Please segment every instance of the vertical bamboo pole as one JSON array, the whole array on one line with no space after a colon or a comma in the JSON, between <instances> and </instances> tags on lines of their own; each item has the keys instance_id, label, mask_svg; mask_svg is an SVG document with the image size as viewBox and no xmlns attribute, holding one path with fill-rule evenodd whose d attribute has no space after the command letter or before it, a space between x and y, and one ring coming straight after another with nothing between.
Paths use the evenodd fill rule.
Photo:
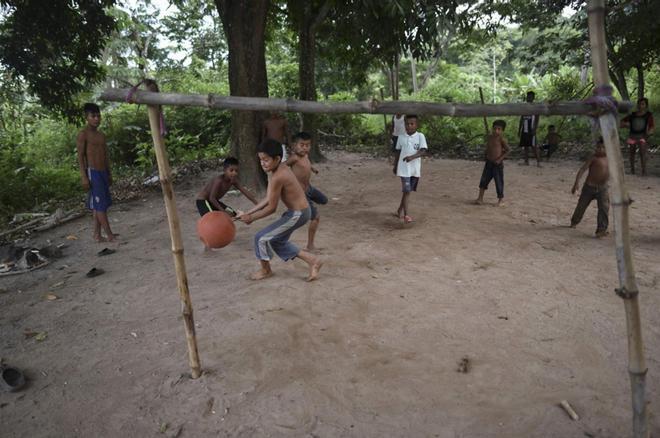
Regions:
<instances>
[{"instance_id":1,"label":"vertical bamboo pole","mask_svg":"<svg viewBox=\"0 0 660 438\"><path fill-rule=\"evenodd\" d=\"M600 127L607 153L612 185L611 195L613 210L616 254L620 288L616 292L623 298L627 322L628 348L628 368L631 382L633 417L633 437L638 438L649 438L645 392L645 379L647 370L644 355L637 287L632 259L629 228L629 209L630 199L624 181L623 161L620 150L620 142L617 127L617 120L615 114L607 113L599 116ZM605 0L588 0L588 19L594 82L597 87L609 85L605 32Z\"/></svg>"},{"instance_id":2,"label":"vertical bamboo pole","mask_svg":"<svg viewBox=\"0 0 660 438\"><path fill-rule=\"evenodd\" d=\"M149 120L159 172L159 176L168 220L175 268L176 272L178 288L182 305L182 314L185 328L188 351L189 361L193 380L201 376L201 370L197 346L192 304L189 291L185 265L184 252L179 220L171 178L171 173L167 153L161 131L160 106L148 105Z\"/></svg>"}]
</instances>

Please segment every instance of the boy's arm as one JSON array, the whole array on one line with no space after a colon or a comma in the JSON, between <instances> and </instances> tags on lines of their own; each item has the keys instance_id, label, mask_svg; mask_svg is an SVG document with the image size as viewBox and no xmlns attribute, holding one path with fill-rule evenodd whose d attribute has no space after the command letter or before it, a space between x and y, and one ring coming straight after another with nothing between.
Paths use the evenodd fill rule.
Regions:
<instances>
[{"instance_id":1,"label":"boy's arm","mask_svg":"<svg viewBox=\"0 0 660 438\"><path fill-rule=\"evenodd\" d=\"M501 141L502 147L502 153L498 158L496 161L498 164L503 162L503 161L509 153L510 149L506 140L502 139Z\"/></svg>"},{"instance_id":2,"label":"boy's arm","mask_svg":"<svg viewBox=\"0 0 660 438\"><path fill-rule=\"evenodd\" d=\"M412 155L405 157L404 157L403 161L408 162L427 155L427 149L425 148L423 149L421 149L416 153Z\"/></svg>"},{"instance_id":3,"label":"boy's arm","mask_svg":"<svg viewBox=\"0 0 660 438\"><path fill-rule=\"evenodd\" d=\"M650 113L649 112L647 127L647 136L649 136L653 134L654 133L655 125L653 115Z\"/></svg>"},{"instance_id":4,"label":"boy's arm","mask_svg":"<svg viewBox=\"0 0 660 438\"><path fill-rule=\"evenodd\" d=\"M252 194L252 193L239 183L235 183L234 186L247 198L256 205L257 203L258 205L258 201Z\"/></svg>"},{"instance_id":5,"label":"boy's arm","mask_svg":"<svg viewBox=\"0 0 660 438\"><path fill-rule=\"evenodd\" d=\"M247 212L240 215L238 219L248 224L252 223L254 221L269 215L273 213L276 209L279 201L282 184L281 180L278 178L272 178L268 186L266 198L257 204L254 208Z\"/></svg>"},{"instance_id":6,"label":"boy's arm","mask_svg":"<svg viewBox=\"0 0 660 438\"><path fill-rule=\"evenodd\" d=\"M589 158L581 167L578 171L576 177L575 182L570 193L575 194L578 189L579 183L580 180L582 176L589 167L591 165L592 161L593 158Z\"/></svg>"},{"instance_id":7,"label":"boy's arm","mask_svg":"<svg viewBox=\"0 0 660 438\"><path fill-rule=\"evenodd\" d=\"M314 166L310 166L311 171L315 174L318 174L319 173L318 168L317 170Z\"/></svg>"},{"instance_id":8,"label":"boy's arm","mask_svg":"<svg viewBox=\"0 0 660 438\"><path fill-rule=\"evenodd\" d=\"M77 151L77 155L81 177L81 181L82 185L85 190L89 190L90 184L87 174L86 167L87 169L86 150L86 137L84 131L81 131L78 135L76 141Z\"/></svg>"},{"instance_id":9,"label":"boy's arm","mask_svg":"<svg viewBox=\"0 0 660 438\"><path fill-rule=\"evenodd\" d=\"M219 198L223 195L220 195L221 188L222 186L222 182L220 178L217 178L214 182L210 190L209 194L209 198L208 200L211 204L215 208L220 211L224 211L224 209L219 202Z\"/></svg>"},{"instance_id":10,"label":"boy's arm","mask_svg":"<svg viewBox=\"0 0 660 438\"><path fill-rule=\"evenodd\" d=\"M296 164L299 159L299 157L297 154L293 153L292 153L287 157L287 161L284 163L287 165L290 167L291 167Z\"/></svg>"},{"instance_id":11,"label":"boy's arm","mask_svg":"<svg viewBox=\"0 0 660 438\"><path fill-rule=\"evenodd\" d=\"M630 123L630 116L628 115L622 119L620 123L620 127L623 128L629 127Z\"/></svg>"}]
</instances>

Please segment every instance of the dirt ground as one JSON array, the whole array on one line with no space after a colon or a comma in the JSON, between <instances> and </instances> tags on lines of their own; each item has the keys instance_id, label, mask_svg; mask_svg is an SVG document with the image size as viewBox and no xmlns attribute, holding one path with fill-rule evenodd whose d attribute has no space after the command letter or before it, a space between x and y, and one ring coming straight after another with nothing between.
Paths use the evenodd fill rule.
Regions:
<instances>
[{"instance_id":1,"label":"dirt ground","mask_svg":"<svg viewBox=\"0 0 660 438\"><path fill-rule=\"evenodd\" d=\"M385 160L333 151L313 182L331 199L323 208L318 243L325 264L316 283L303 282L307 273L302 261L274 262L275 277L256 283L245 278L258 267L253 254L253 234L272 219L238 225L236 241L224 249L204 254L196 236L195 192L211 174L179 184L176 191L183 231L203 376L191 381L165 214L160 193L113 207L109 215L122 240L113 245L92 243L89 217L37 236L33 243L66 243L65 257L38 271L0 279L0 357L25 371L30 384L19 393L0 393L1 437L198 437L202 436L417 437L622 437L631 435L631 409L623 301L613 293L617 283L613 238L594 239L596 208L593 204L576 230L566 227L577 199L569 193L579 162L551 162L541 169L519 166L513 159L505 164L506 208L496 208L494 187L486 193L487 206L473 206L482 163L426 158L419 190L410 201L415 223L405 226L392 216L400 198L400 183ZM660 298L657 293L660 276L660 179L627 176L633 199L631 219L648 366L648 397L653 435L659 436ZM556 404L565 398L581 418L573 422ZM244 209L250 201L230 195L228 204ZM85 274L92 266L106 271L104 275L86 279ZM106 245L118 251L102 258L95 254ZM298 230L293 240L304 245L307 233ZM465 356L469 362L466 374L456 371ZM45 340L25 333L47 333ZM59 299L44 299L49 292Z\"/></svg>"}]
</instances>

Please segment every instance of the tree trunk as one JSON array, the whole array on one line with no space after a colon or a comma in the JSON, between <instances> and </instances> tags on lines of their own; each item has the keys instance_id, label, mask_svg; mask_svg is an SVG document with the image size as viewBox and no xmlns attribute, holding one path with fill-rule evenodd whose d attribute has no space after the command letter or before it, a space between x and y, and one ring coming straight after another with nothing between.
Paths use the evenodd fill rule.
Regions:
<instances>
[{"instance_id":1,"label":"tree trunk","mask_svg":"<svg viewBox=\"0 0 660 438\"><path fill-rule=\"evenodd\" d=\"M307 101L317 101L317 97L315 77L316 35L316 30L318 26L325 18L329 12L330 2L326 0L317 12L312 11L312 2L305 2L302 6L302 15L299 19L298 33L299 39L298 51L300 99ZM322 161L326 159L322 154L318 142L318 135L316 127L316 115L311 113L304 113L302 116L302 125L301 129L309 133L312 137L312 146L310 152L310 159L313 161Z\"/></svg>"},{"instance_id":2,"label":"tree trunk","mask_svg":"<svg viewBox=\"0 0 660 438\"><path fill-rule=\"evenodd\" d=\"M639 63L636 67L637 73L637 96L638 100L644 98L645 94L645 84L643 67Z\"/></svg>"},{"instance_id":3,"label":"tree trunk","mask_svg":"<svg viewBox=\"0 0 660 438\"><path fill-rule=\"evenodd\" d=\"M395 56L394 61L394 65L393 84L395 97L394 100L399 100L400 95L399 90L399 76L400 62L399 55L398 52Z\"/></svg>"},{"instance_id":4,"label":"tree trunk","mask_svg":"<svg viewBox=\"0 0 660 438\"><path fill-rule=\"evenodd\" d=\"M265 32L267 12L269 7L269 0L214 0L223 24L225 35L227 39L229 55L228 59L230 94L233 96L268 97L268 87L265 57ZM254 111L232 111L231 144L232 153L241 161L241 178L244 183L258 191L265 187L266 177L260 166L256 153L259 135L265 114Z\"/></svg>"},{"instance_id":5,"label":"tree trunk","mask_svg":"<svg viewBox=\"0 0 660 438\"><path fill-rule=\"evenodd\" d=\"M622 100L629 101L630 97L626 81L625 74L621 68L617 67L609 68L609 74L615 86L619 92L621 96Z\"/></svg>"},{"instance_id":6,"label":"tree trunk","mask_svg":"<svg viewBox=\"0 0 660 438\"><path fill-rule=\"evenodd\" d=\"M417 78L416 65L415 60L411 52L410 57L411 67L412 85L413 93L416 94L418 90Z\"/></svg>"}]
</instances>

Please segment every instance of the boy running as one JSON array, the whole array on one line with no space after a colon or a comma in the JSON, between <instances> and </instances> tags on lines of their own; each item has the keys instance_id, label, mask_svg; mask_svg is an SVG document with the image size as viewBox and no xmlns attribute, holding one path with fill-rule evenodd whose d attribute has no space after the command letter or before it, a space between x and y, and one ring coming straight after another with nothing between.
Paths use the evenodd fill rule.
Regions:
<instances>
[{"instance_id":1,"label":"boy running","mask_svg":"<svg viewBox=\"0 0 660 438\"><path fill-rule=\"evenodd\" d=\"M503 186L504 182L503 177L503 161L510 151L509 147L503 136L503 132L507 123L503 120L495 120L492 125L492 132L487 136L485 155L485 163L479 185L479 194L475 204L483 204L483 198L486 191L491 180L495 180L496 191L498 200L498 206L503 205Z\"/></svg>"},{"instance_id":2,"label":"boy running","mask_svg":"<svg viewBox=\"0 0 660 438\"><path fill-rule=\"evenodd\" d=\"M575 228L580 222L586 209L594 198L597 200L598 213L597 216L597 227L595 235L600 238L607 235L608 221L608 215L610 203L608 190L609 170L605 149L601 138L596 146L593 156L588 159L578 171L575 182L570 193L575 194L578 188L580 180L584 172L588 170L588 174L577 204L571 219L571 228Z\"/></svg>"},{"instance_id":3,"label":"boy running","mask_svg":"<svg viewBox=\"0 0 660 438\"><path fill-rule=\"evenodd\" d=\"M107 214L107 210L112 204L109 187L112 183L112 178L105 136L98 130L101 120L100 107L92 103L86 103L83 108L86 121L86 127L80 131L76 139L77 153L82 185L88 192L87 207L93 211L94 226L93 237L97 242L108 241L113 241L116 236L111 230ZM106 237L104 238L101 230L105 231Z\"/></svg>"},{"instance_id":4,"label":"boy running","mask_svg":"<svg viewBox=\"0 0 660 438\"><path fill-rule=\"evenodd\" d=\"M308 231L308 242L306 248L307 252L315 250L314 241L315 237L320 221L320 216L316 204L325 205L328 201L327 197L320 191L311 185L310 181L312 172L319 173L312 165L309 159L309 154L312 138L310 134L305 132L300 132L293 137L291 154L286 162L297 178L304 191L310 207L311 215Z\"/></svg>"},{"instance_id":5,"label":"boy running","mask_svg":"<svg viewBox=\"0 0 660 438\"><path fill-rule=\"evenodd\" d=\"M401 178L402 186L402 196L400 204L396 214L400 219L403 214L403 219L405 224L412 223L413 219L408 213L409 198L412 191L416 191L420 177L421 171L421 157L425 156L428 148L425 137L422 133L417 132L418 124L418 119L416 115L405 115L405 128L406 134L398 137L396 147L396 159L397 165L395 174Z\"/></svg>"},{"instance_id":6,"label":"boy running","mask_svg":"<svg viewBox=\"0 0 660 438\"><path fill-rule=\"evenodd\" d=\"M247 224L259 219L270 215L276 211L280 198L288 209L279 219L258 232L255 236L255 254L262 268L250 277L254 280L262 280L273 275L270 262L273 256L273 252L286 261L298 257L309 265L309 275L306 281L312 281L316 279L322 264L321 260L310 253L300 249L288 240L292 233L309 221L311 213L305 194L296 177L288 166L282 164L282 149L280 143L272 139L268 139L258 146L258 155L262 169L271 175L267 190L267 196L252 209L239 215L238 219Z\"/></svg>"}]
</instances>

